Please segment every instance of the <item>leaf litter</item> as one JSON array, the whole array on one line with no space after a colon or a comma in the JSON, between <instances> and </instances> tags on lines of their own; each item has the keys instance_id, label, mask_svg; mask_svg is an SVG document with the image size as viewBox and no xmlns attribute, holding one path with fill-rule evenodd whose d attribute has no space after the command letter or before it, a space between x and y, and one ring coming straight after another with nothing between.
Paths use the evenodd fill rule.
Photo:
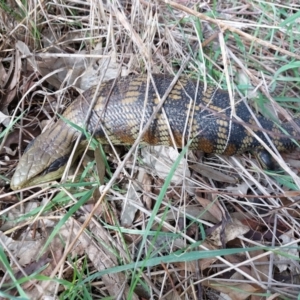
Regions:
<instances>
[{"instance_id":1,"label":"leaf litter","mask_svg":"<svg viewBox=\"0 0 300 300\"><path fill-rule=\"evenodd\" d=\"M297 110L292 99L299 99L299 88L288 72L282 71L285 63L283 54L291 65L292 58L300 55L290 47L297 39L299 23L293 22L294 4L288 1L280 13L277 4L252 2L248 4L241 2L236 6L219 0L213 4L190 1L120 2L119 6L101 1L97 7L92 3L74 3L49 4L42 9L38 6L34 9L36 20L33 24L29 8L25 15L24 6L19 3L12 4L15 12L2 5L3 20L10 20L1 24L5 35L14 37L14 42L8 38L1 49L1 107L0 111L1 129L1 184L0 241L13 272L4 267L5 257L1 258L2 290L13 295L20 293L12 277L27 279L20 285L29 299L36 299L55 295L68 298L80 295L82 286L86 286L97 297L161 299L165 298L198 299L204 295L209 299L256 299L258 293L270 298L280 295L296 300L300 286L293 279L299 271L299 193L298 170L299 150L278 157L278 161L291 176L272 174L264 171L250 152L233 158L218 156L205 156L197 151L186 154L175 171L170 176L170 170L180 151L170 148L143 148L135 153L116 177L113 185L98 208L99 199L111 175L120 163L127 149L115 150L105 156L107 164L105 177L102 169L92 168L92 160L79 169L79 174L87 174L81 182L70 176L71 184L44 186L42 190L28 189L17 195L20 201L16 203L15 194L9 191L8 181L19 158L18 151L23 151L30 140L40 134L43 122L51 122L80 92L101 81L147 70L169 73L177 70L182 61L189 57L185 74L224 86L223 78L227 77L234 86L236 100L244 99L244 94L250 99L255 112L265 113L261 100L262 95L270 101L264 104L270 114L282 120L291 118L290 114ZM96 276L105 271L134 262L143 244L141 260L159 259L152 267L133 268L128 272L114 272ZM219 249L219 255L188 262L186 256L196 250L205 253ZM87 191L95 187L98 170L101 184L90 197ZM178 258L176 263L163 263L159 260L170 256ZM225 251L245 248L243 253L232 255ZM158 200L161 204L151 222L152 211ZM285 271L285 283L275 279ZM289 31L282 22L282 17L289 21ZM46 281L39 280L37 273L47 277ZM272 40L268 34L271 26L274 34ZM258 246L260 250L250 251L246 249ZM171 176L170 185L166 188L164 184ZM280 70L280 76L274 77L275 70ZM224 65L224 55L231 67ZM82 227L86 220L90 221L89 226ZM148 223L152 222L150 231L146 230ZM146 243L140 243L145 235ZM86 258L88 265L81 263ZM221 40L225 38L225 49ZM38 23L46 16L45 22Z\"/></svg>"}]
</instances>

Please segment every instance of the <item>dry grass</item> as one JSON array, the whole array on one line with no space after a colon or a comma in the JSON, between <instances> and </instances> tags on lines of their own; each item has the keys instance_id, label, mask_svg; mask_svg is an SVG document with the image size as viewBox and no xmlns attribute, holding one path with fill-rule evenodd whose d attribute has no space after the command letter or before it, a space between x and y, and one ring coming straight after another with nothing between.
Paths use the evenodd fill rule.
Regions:
<instances>
[{"instance_id":1,"label":"dry grass","mask_svg":"<svg viewBox=\"0 0 300 300\"><path fill-rule=\"evenodd\" d=\"M0 264L0 297L9 298L18 297L36 299L54 295L63 299L207 299L256 299L299 299L299 187L299 151L282 155L273 149L269 149L284 172L278 173L262 170L252 152L233 157L209 156L183 151L179 157L167 151L165 159L160 151L158 158L152 151L118 148L107 152L106 177L103 176L103 157L95 150L96 163L90 158L86 158L75 182L45 186L41 189L27 189L21 193L9 191L9 180L27 143L39 134L42 127L48 127L81 90L85 90L103 80L133 73L181 73L229 90L232 105L246 97L253 110L277 121L293 121L299 112L300 8L296 1L288 0L283 3L267 1L214 1L210 4L193 1L89 1L30 1L0 1L1 51L1 78L2 99L0 103L1 139L0 181L1 185ZM150 166L149 160L162 163ZM163 170L169 171L161 179Z\"/></svg>"}]
</instances>

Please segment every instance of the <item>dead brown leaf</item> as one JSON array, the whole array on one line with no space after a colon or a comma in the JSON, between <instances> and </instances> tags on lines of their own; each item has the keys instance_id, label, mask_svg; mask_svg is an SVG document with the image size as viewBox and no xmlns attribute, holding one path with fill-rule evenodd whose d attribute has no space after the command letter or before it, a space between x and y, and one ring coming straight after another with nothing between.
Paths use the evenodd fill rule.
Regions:
<instances>
[{"instance_id":1,"label":"dead brown leaf","mask_svg":"<svg viewBox=\"0 0 300 300\"><path fill-rule=\"evenodd\" d=\"M5 90L5 92L0 102L0 111L4 112L4 114L7 107L15 97L17 93L17 88L20 81L21 67L21 59L19 51L16 51L12 61L10 65L9 71L7 73L5 72L6 76L3 76L3 86L1 86L2 90ZM0 69L4 70L3 65Z\"/></svg>"},{"instance_id":2,"label":"dead brown leaf","mask_svg":"<svg viewBox=\"0 0 300 300\"><path fill-rule=\"evenodd\" d=\"M243 224L238 220L236 219L232 219L231 222L227 223L225 226L225 238L224 236L225 243L245 234L249 231L249 227ZM209 239L214 242L216 246L222 246L221 234L222 228L221 226L217 227L210 236Z\"/></svg>"},{"instance_id":3,"label":"dead brown leaf","mask_svg":"<svg viewBox=\"0 0 300 300\"><path fill-rule=\"evenodd\" d=\"M193 169L203 176L207 177L220 182L225 182L233 184L237 182L237 179L217 170L212 168L212 167L202 164L194 164L189 167Z\"/></svg>"},{"instance_id":4,"label":"dead brown leaf","mask_svg":"<svg viewBox=\"0 0 300 300\"><path fill-rule=\"evenodd\" d=\"M261 256L263 257L256 258L254 262L253 263L255 266L255 268L251 268L251 276L259 281L263 281L267 282L268 281L268 277L270 265L269 257L267 256ZM250 251L249 254L252 258L254 258L265 252L262 250L256 250L254 251Z\"/></svg>"},{"instance_id":5,"label":"dead brown leaf","mask_svg":"<svg viewBox=\"0 0 300 300\"><path fill-rule=\"evenodd\" d=\"M254 293L262 292L260 288L254 285L246 283L234 283L234 277L233 279L232 277L233 281L229 281L227 282L215 280L216 281L210 280L206 280L202 282L203 285L209 287L222 293L226 295L232 300L244 300L246 299Z\"/></svg>"},{"instance_id":6,"label":"dead brown leaf","mask_svg":"<svg viewBox=\"0 0 300 300\"><path fill-rule=\"evenodd\" d=\"M236 255L230 254L232 255L226 255L224 256L230 263L235 264L240 264L243 260L244 262L245 258L244 256ZM247 274L251 275L251 271L250 267L244 265L239 267L239 270L241 270Z\"/></svg>"},{"instance_id":7,"label":"dead brown leaf","mask_svg":"<svg viewBox=\"0 0 300 300\"><path fill-rule=\"evenodd\" d=\"M196 189L196 198L199 203L212 215L220 222L221 222L225 215L223 208L219 205L217 198L215 198L215 200L213 202L200 196L201 194Z\"/></svg>"},{"instance_id":8,"label":"dead brown leaf","mask_svg":"<svg viewBox=\"0 0 300 300\"><path fill-rule=\"evenodd\" d=\"M144 173L142 181L143 189L143 202L145 206L148 210L151 210L152 206L152 198L147 194L151 194L152 188L152 178L149 174L145 173Z\"/></svg>"},{"instance_id":9,"label":"dead brown leaf","mask_svg":"<svg viewBox=\"0 0 300 300\"><path fill-rule=\"evenodd\" d=\"M198 270L198 268L203 271L212 266L217 260L217 258L215 257L209 257L211 258L199 259L196 263L195 261L187 262L178 262L174 264L175 266L181 270L189 271L190 272L195 274ZM218 247L207 241L205 241L201 244L209 250L205 250L206 251L219 249L218 248ZM198 250L200 251L204 251L204 250ZM198 267L197 265L198 262Z\"/></svg>"}]
</instances>

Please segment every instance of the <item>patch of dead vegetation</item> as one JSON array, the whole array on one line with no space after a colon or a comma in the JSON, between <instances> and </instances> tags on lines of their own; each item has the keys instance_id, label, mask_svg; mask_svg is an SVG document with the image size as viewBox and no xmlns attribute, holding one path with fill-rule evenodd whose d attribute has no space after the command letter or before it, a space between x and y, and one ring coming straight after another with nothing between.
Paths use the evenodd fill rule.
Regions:
<instances>
[{"instance_id":1,"label":"patch of dead vegetation","mask_svg":"<svg viewBox=\"0 0 300 300\"><path fill-rule=\"evenodd\" d=\"M299 151L281 155L275 152L277 162L285 172L280 175L264 171L251 153L232 157L206 156L196 151L180 156L176 149L146 148L139 150L131 149L132 155L123 147L106 150L105 160L96 154L96 167L93 161L94 152L85 156L75 183L50 186L14 193L9 190L9 181L20 156L30 141L53 123L78 93L109 79L134 73L176 73L180 70L185 75L228 89L233 103L247 99L254 112L292 123L299 110L300 9L296 1L277 2L251 1L215 1L209 2L187 1L53 1L0 2L1 19L0 78L1 97L0 106L1 140L0 151L1 215L0 232L0 297L18 296L36 299L52 296L70 299L111 297L116 299L276 299L282 297L296 299L299 293L299 159Z\"/></svg>"}]
</instances>

